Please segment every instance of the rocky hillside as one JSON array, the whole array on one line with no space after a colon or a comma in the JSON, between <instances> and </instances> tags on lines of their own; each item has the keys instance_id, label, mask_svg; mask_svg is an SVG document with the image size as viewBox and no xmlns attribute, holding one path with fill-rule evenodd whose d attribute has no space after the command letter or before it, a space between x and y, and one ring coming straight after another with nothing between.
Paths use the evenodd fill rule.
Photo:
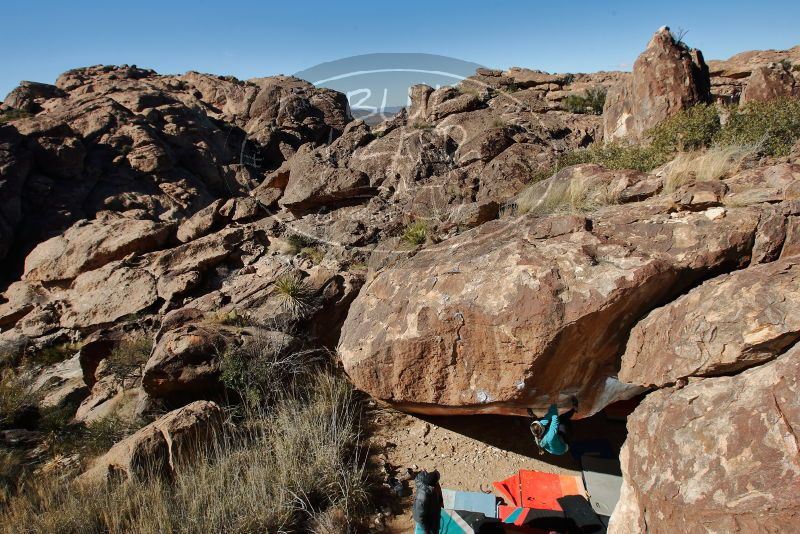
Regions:
<instances>
[{"instance_id":1,"label":"rocky hillside","mask_svg":"<svg viewBox=\"0 0 800 534\"><path fill-rule=\"evenodd\" d=\"M791 531L800 526L800 498L790 489L800 483L797 321L800 239L800 145L784 152L754 149L707 180L698 167L676 179L676 161L702 155L685 151L683 132L672 162L645 170L594 162L566 167L564 157L617 143L647 143L652 129L695 105L734 114L735 106L800 96L797 49L743 54L712 63L661 29L628 73L558 75L518 68L502 71L482 69L455 87L414 86L409 108L376 127L351 118L344 95L287 76L244 80L193 73L169 77L135 67L90 67L66 72L53 85L25 82L6 97L0 117L0 251L3 285L0 313L3 377L29 380L38 405L2 414L2 445L34 449L43 436L29 425L30 409L66 408L72 423L85 425L111 417L153 422L87 466L81 480L133 476L141 457L158 449L171 467L186 450L181 441L217 424L228 393L220 365L226 350L251 346L276 355L325 349L359 390L405 411L428 414L526 413L557 400L565 409L576 397L581 417L591 416L614 401L647 393L628 422L629 436L621 458L626 486L611 523L612 532L726 532ZM601 115L582 99L588 92L607 94ZM139 342L139 359L122 366L116 358Z\"/></svg>"}]
</instances>

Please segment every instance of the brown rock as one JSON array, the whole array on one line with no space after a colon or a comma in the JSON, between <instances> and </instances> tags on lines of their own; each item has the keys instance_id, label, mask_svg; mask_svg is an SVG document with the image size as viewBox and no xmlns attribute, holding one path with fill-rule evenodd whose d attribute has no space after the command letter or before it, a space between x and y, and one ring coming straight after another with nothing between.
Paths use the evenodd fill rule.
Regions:
<instances>
[{"instance_id":1,"label":"brown rock","mask_svg":"<svg viewBox=\"0 0 800 534\"><path fill-rule=\"evenodd\" d=\"M609 532L614 534L647 532L662 533L703 531L719 533L742 532L793 532L800 526L800 494L792 489L800 484L799 453L796 429L800 423L800 350L794 348L778 359L735 376L705 379L678 390L661 390L649 395L628 419L628 435L621 457L624 480L621 497L611 518Z\"/></svg>"},{"instance_id":2,"label":"brown rock","mask_svg":"<svg viewBox=\"0 0 800 534\"><path fill-rule=\"evenodd\" d=\"M756 68L748 78L741 95L741 103L757 101L765 101L781 97L792 97L800 94L800 87L791 73L784 69L782 65L771 64L771 65Z\"/></svg>"},{"instance_id":3,"label":"brown rock","mask_svg":"<svg viewBox=\"0 0 800 534\"><path fill-rule=\"evenodd\" d=\"M119 479L141 479L151 475L171 476L182 466L196 457L200 447L211 440L220 429L224 416L223 412L215 403L207 401L197 401L168 413L157 420L116 444L106 453L93 462L92 467L78 478L79 483L90 484Z\"/></svg>"},{"instance_id":4,"label":"brown rock","mask_svg":"<svg viewBox=\"0 0 800 534\"><path fill-rule=\"evenodd\" d=\"M30 281L57 281L73 279L80 274L103 266L113 261L122 259L130 254L148 252L162 247L172 233L173 225L144 220L102 216L90 221L80 221L71 227L61 235L39 244L26 258L23 279Z\"/></svg>"},{"instance_id":5,"label":"brown rock","mask_svg":"<svg viewBox=\"0 0 800 534\"><path fill-rule=\"evenodd\" d=\"M681 110L698 103L710 101L710 86L708 70L699 51L694 49L690 50L675 42L668 27L663 27L654 35L647 48L635 61L631 78L610 89L605 102L603 115L604 125L604 138L606 142L625 137L633 141L642 140L645 132Z\"/></svg>"},{"instance_id":6,"label":"brown rock","mask_svg":"<svg viewBox=\"0 0 800 534\"><path fill-rule=\"evenodd\" d=\"M734 373L775 358L800 338L800 265L796 257L756 266L712 279L667 305L652 312L632 330L622 361L619 377L622 381L639 385L662 387L690 377L703 377Z\"/></svg>"}]
</instances>

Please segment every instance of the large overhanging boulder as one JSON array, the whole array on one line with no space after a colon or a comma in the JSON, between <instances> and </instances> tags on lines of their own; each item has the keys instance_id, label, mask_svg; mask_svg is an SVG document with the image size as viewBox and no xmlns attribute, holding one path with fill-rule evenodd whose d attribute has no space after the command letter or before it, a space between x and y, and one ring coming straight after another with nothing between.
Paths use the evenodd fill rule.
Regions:
<instances>
[{"instance_id":1,"label":"large overhanging boulder","mask_svg":"<svg viewBox=\"0 0 800 534\"><path fill-rule=\"evenodd\" d=\"M613 400L639 392L640 388L625 387L616 382L619 355L632 325L653 308L678 295L690 285L712 274L746 265L759 221L758 209L743 208L671 213L674 206L658 198L635 206L612 206L595 213L591 221L579 216L526 217L489 222L472 231L427 249L382 271L369 281L353 304L343 327L339 350L346 371L359 388L402 409L422 413L524 413L527 407L541 409L554 396L579 398L581 415L591 414Z\"/></svg>"}]
</instances>

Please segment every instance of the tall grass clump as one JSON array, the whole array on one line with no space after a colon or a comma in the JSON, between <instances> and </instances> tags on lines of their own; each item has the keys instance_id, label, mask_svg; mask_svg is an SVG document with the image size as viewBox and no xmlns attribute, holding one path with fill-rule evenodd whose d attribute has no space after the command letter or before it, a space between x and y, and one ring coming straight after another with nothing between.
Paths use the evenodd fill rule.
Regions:
<instances>
[{"instance_id":1,"label":"tall grass clump","mask_svg":"<svg viewBox=\"0 0 800 534\"><path fill-rule=\"evenodd\" d=\"M287 389L282 399L272 407L252 411L236 430L228 429L201 452L201 456L190 466L179 466L172 480L155 477L96 486L75 485L53 477L39 478L22 487L0 510L0 528L1 532L120 533L158 533L169 532L196 533L309 532L332 517L350 527L363 519L369 498L369 489L360 442L360 406L350 385L343 379L322 371L294 388Z\"/></svg>"},{"instance_id":2,"label":"tall grass clump","mask_svg":"<svg viewBox=\"0 0 800 534\"><path fill-rule=\"evenodd\" d=\"M752 145L715 145L703 152L699 151L680 153L671 161L665 169L664 188L665 192L670 193L684 185L694 182L719 180L729 176L741 169L743 162L748 158L753 157L762 149L760 144Z\"/></svg>"},{"instance_id":3,"label":"tall grass clump","mask_svg":"<svg viewBox=\"0 0 800 534\"><path fill-rule=\"evenodd\" d=\"M614 195L607 188L607 184L598 182L593 184L588 178L576 178L569 180L555 180L548 183L546 187L534 185L523 191L515 200L514 213L519 214L529 213L534 215L541 216L559 213L583 213L591 211L603 206L615 203Z\"/></svg>"},{"instance_id":4,"label":"tall grass clump","mask_svg":"<svg viewBox=\"0 0 800 534\"><path fill-rule=\"evenodd\" d=\"M276 278L274 285L276 293L281 302L282 309L294 318L301 318L310 312L314 306L314 292L312 287L297 273L286 273Z\"/></svg>"}]
</instances>

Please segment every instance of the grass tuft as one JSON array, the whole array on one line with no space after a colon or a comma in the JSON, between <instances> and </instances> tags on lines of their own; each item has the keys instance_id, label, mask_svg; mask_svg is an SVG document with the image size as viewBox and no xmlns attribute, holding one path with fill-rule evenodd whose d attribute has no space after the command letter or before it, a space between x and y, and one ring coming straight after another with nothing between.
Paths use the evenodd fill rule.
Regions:
<instances>
[{"instance_id":1,"label":"grass tuft","mask_svg":"<svg viewBox=\"0 0 800 534\"><path fill-rule=\"evenodd\" d=\"M426 242L429 234L429 230L428 223L422 219L407 226L400 237L403 242L413 246L418 246Z\"/></svg>"},{"instance_id":2,"label":"grass tuft","mask_svg":"<svg viewBox=\"0 0 800 534\"><path fill-rule=\"evenodd\" d=\"M591 88L586 90L585 94L581 95L577 94L571 94L564 98L562 103L565 109L572 113L585 114L602 115L607 93L606 89L600 88Z\"/></svg>"},{"instance_id":3,"label":"grass tuft","mask_svg":"<svg viewBox=\"0 0 800 534\"><path fill-rule=\"evenodd\" d=\"M292 317L299 318L304 316L313 309L314 299L314 292L312 287L297 273L287 273L278 277L274 282L274 286L278 296L281 300L281 305L284 311L288 312Z\"/></svg>"},{"instance_id":4,"label":"grass tuft","mask_svg":"<svg viewBox=\"0 0 800 534\"><path fill-rule=\"evenodd\" d=\"M730 176L741 169L742 164L747 158L754 157L761 149L761 145L731 145L727 146L715 146L703 152L689 152L681 153L667 166L664 181L664 191L670 193L689 183L701 181L710 181L719 180Z\"/></svg>"}]
</instances>

